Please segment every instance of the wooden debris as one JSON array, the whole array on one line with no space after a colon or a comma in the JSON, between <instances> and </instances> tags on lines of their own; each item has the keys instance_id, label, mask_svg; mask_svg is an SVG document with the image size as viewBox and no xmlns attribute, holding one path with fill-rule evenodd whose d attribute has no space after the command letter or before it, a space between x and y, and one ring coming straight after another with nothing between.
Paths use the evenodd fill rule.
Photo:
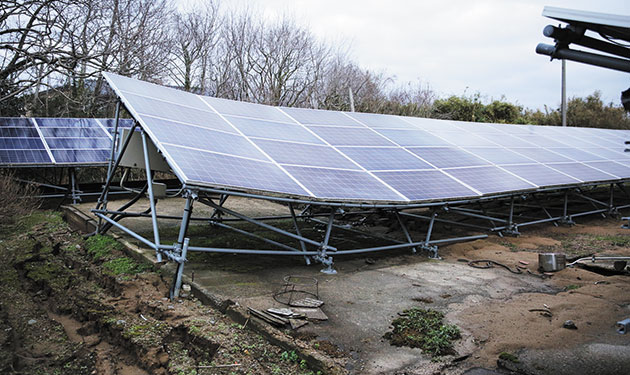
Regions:
<instances>
[{"instance_id":1,"label":"wooden debris","mask_svg":"<svg viewBox=\"0 0 630 375\"><path fill-rule=\"evenodd\" d=\"M290 323L292 329L295 330L303 326L308 324L308 321L303 319L289 319L289 323Z\"/></svg>"},{"instance_id":2,"label":"wooden debris","mask_svg":"<svg viewBox=\"0 0 630 375\"><path fill-rule=\"evenodd\" d=\"M323 321L328 320L328 318L326 314L319 308L295 308L294 311L303 315L309 320L316 320Z\"/></svg>"},{"instance_id":3,"label":"wooden debris","mask_svg":"<svg viewBox=\"0 0 630 375\"><path fill-rule=\"evenodd\" d=\"M295 307L299 307L316 308L321 306L325 303L323 301L312 298L307 297L296 301L292 301L289 306Z\"/></svg>"},{"instance_id":4,"label":"wooden debris","mask_svg":"<svg viewBox=\"0 0 630 375\"><path fill-rule=\"evenodd\" d=\"M521 269L527 269L527 266L519 264L516 266Z\"/></svg>"},{"instance_id":5,"label":"wooden debris","mask_svg":"<svg viewBox=\"0 0 630 375\"><path fill-rule=\"evenodd\" d=\"M248 310L251 314L261 319L266 322L275 326L281 327L284 326L289 323L288 319L287 319L270 314L266 312L254 309L250 307L249 306Z\"/></svg>"},{"instance_id":6,"label":"wooden debris","mask_svg":"<svg viewBox=\"0 0 630 375\"><path fill-rule=\"evenodd\" d=\"M290 317L295 314L294 313L291 309L285 308L271 308L267 309L267 312L277 315L278 315Z\"/></svg>"}]
</instances>

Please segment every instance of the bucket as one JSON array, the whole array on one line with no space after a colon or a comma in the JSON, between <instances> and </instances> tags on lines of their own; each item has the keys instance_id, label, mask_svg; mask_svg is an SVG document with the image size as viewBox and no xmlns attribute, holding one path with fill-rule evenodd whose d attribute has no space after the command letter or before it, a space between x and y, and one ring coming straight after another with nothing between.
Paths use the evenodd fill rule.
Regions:
<instances>
[{"instance_id":1,"label":"bucket","mask_svg":"<svg viewBox=\"0 0 630 375\"><path fill-rule=\"evenodd\" d=\"M566 255L561 253L541 253L538 257L539 269L545 272L552 272L561 270L565 268L566 264Z\"/></svg>"}]
</instances>

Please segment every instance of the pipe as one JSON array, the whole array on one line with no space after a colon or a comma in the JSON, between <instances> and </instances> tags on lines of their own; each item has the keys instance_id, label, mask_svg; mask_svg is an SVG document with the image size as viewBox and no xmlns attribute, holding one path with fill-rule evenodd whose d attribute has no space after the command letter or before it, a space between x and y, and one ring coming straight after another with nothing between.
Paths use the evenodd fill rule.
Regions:
<instances>
[{"instance_id":1,"label":"pipe","mask_svg":"<svg viewBox=\"0 0 630 375\"><path fill-rule=\"evenodd\" d=\"M630 72L630 62L629 60L606 56L582 51L574 50L564 47L563 48L542 43L539 43L536 48L536 53L549 56L553 59L563 59L570 60L592 65L625 72Z\"/></svg>"}]
</instances>

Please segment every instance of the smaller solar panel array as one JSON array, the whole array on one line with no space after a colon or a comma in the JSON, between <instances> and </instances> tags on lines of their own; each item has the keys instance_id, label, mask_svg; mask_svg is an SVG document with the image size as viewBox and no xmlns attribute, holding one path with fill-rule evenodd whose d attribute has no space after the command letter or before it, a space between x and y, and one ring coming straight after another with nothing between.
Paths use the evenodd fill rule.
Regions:
<instances>
[{"instance_id":1,"label":"smaller solar panel array","mask_svg":"<svg viewBox=\"0 0 630 375\"><path fill-rule=\"evenodd\" d=\"M0 118L0 166L56 166L101 165L107 163L110 155L112 140L112 135L115 124L114 119L47 118ZM131 127L134 120L126 119L120 119L119 127Z\"/></svg>"}]
</instances>

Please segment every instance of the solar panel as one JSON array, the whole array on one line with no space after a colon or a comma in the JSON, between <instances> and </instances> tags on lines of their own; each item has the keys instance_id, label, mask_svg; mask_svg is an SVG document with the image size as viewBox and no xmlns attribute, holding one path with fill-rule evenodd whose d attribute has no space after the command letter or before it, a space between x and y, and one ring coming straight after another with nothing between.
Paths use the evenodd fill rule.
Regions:
<instances>
[{"instance_id":1,"label":"solar panel","mask_svg":"<svg viewBox=\"0 0 630 375\"><path fill-rule=\"evenodd\" d=\"M497 193L509 191L516 191L532 189L537 186L505 171L495 166L485 166L481 167L474 167L451 169L446 169L445 172L475 189L483 194Z\"/></svg>"},{"instance_id":2,"label":"solar panel","mask_svg":"<svg viewBox=\"0 0 630 375\"><path fill-rule=\"evenodd\" d=\"M389 184L396 187L401 193L411 200L426 200L447 199L473 197L478 196L478 193L462 184L441 171L437 170L427 170L425 171L406 171L376 172L375 174L384 181Z\"/></svg>"},{"instance_id":3,"label":"solar panel","mask_svg":"<svg viewBox=\"0 0 630 375\"><path fill-rule=\"evenodd\" d=\"M110 155L113 127L115 123L113 119L44 118L0 118L0 166L41 166L104 165L108 160ZM120 127L129 127L133 124L133 120L127 119L122 119L118 122Z\"/></svg>"},{"instance_id":4,"label":"solar panel","mask_svg":"<svg viewBox=\"0 0 630 375\"><path fill-rule=\"evenodd\" d=\"M625 135L618 131L521 125L482 124L386 115L275 107L196 95L112 74L104 73L105 78L184 183L198 186L331 201L373 202L378 201L402 203L471 197L593 182L618 180L627 176L630 159L620 152Z\"/></svg>"}]
</instances>

